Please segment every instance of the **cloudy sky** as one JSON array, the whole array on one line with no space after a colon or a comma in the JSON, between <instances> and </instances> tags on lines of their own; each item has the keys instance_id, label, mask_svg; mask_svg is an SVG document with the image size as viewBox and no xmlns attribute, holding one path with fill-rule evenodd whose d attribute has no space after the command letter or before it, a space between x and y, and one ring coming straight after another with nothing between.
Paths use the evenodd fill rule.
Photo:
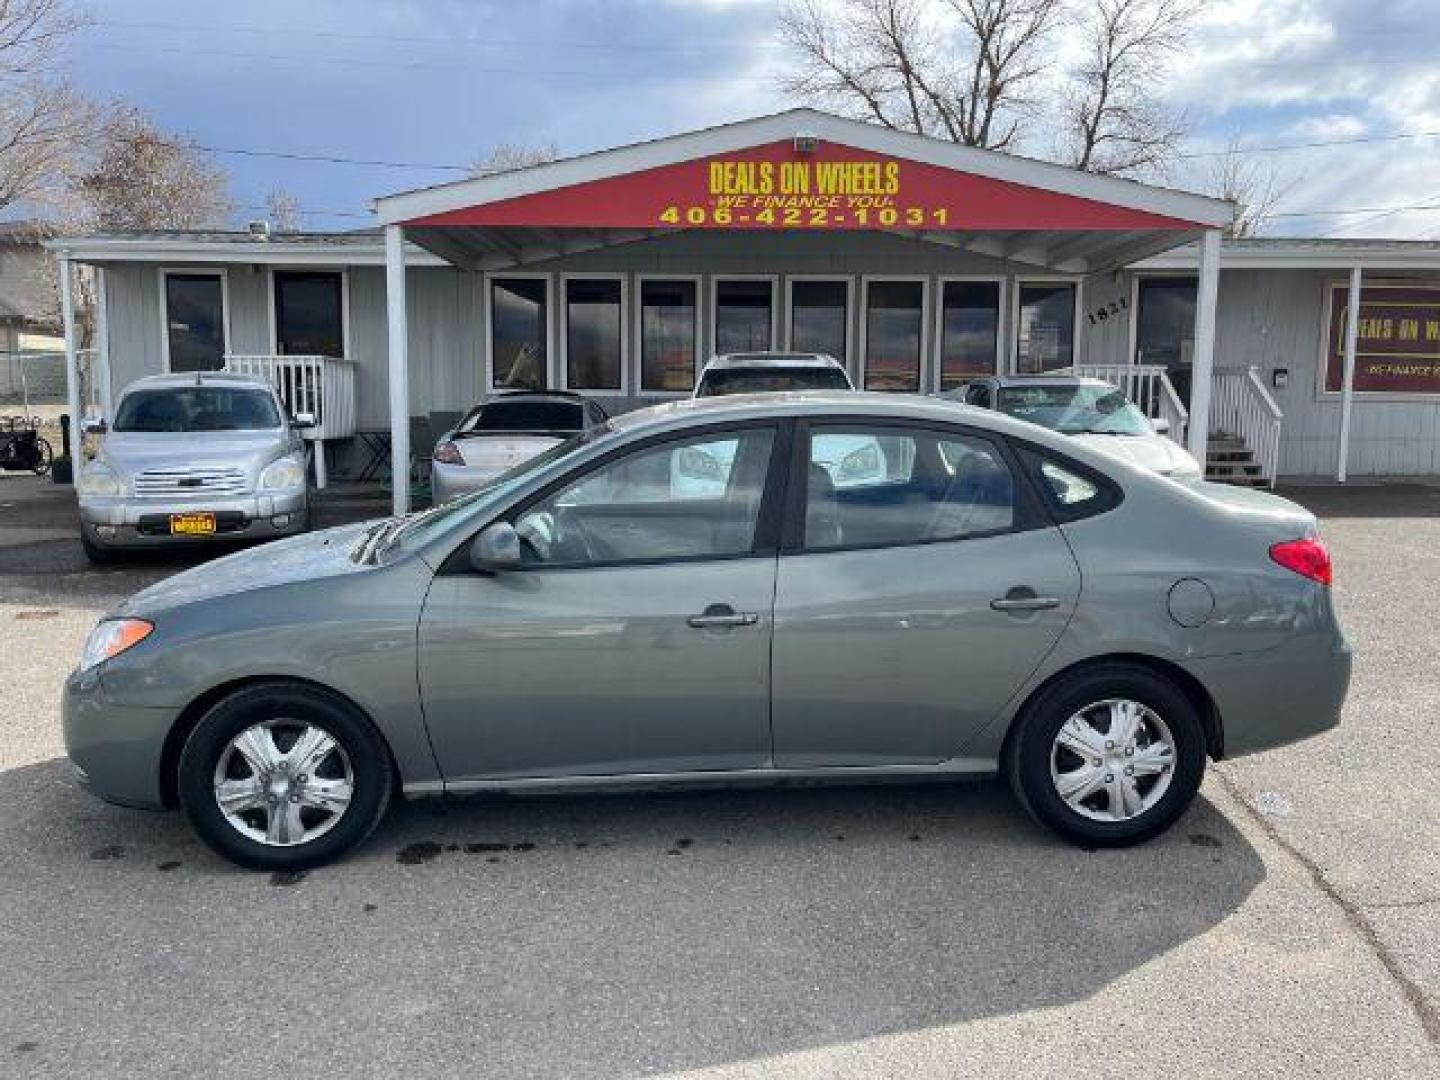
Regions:
<instances>
[{"instance_id":1,"label":"cloudy sky","mask_svg":"<svg viewBox=\"0 0 1440 1080\"><path fill-rule=\"evenodd\" d=\"M94 23L69 50L76 80L98 96L127 98L151 112L162 126L222 150L352 158L399 164L345 164L217 152L216 159L230 172L241 218L259 214L267 190L283 188L300 199L309 228L363 227L372 196L449 179L496 142L551 143L573 154L793 106L776 87L786 56L775 39L777 0L306 0L233 0L222 5L188 0L87 0ZM1216 153L1232 141L1250 149L1345 140L1343 144L1249 154L1286 194L1269 231L1282 235L1440 237L1440 3L1435 0L1208 0L1190 53L1165 74L1165 97L1188 118L1191 135L1170 179L1176 186L1204 187Z\"/></svg>"}]
</instances>

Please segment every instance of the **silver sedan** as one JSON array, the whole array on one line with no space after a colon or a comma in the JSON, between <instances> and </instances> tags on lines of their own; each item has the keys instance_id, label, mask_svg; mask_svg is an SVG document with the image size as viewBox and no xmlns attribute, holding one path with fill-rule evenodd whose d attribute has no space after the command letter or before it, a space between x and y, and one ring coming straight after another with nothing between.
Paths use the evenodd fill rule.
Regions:
<instances>
[{"instance_id":1,"label":"silver sedan","mask_svg":"<svg viewBox=\"0 0 1440 1080\"><path fill-rule=\"evenodd\" d=\"M1062 836L1085 845L1127 845L1158 834L1185 812L1209 759L1253 752L1319 733L1338 723L1352 663L1331 602L1329 557L1308 511L1269 494L1167 479L1000 413L923 399L852 393L745 396L672 404L622 416L550 449L476 494L420 514L312 534L187 571L134 596L98 624L65 688L65 740L83 782L105 799L140 806L182 806L206 843L252 868L304 867L337 857L375 829L394 790L411 797L646 784L907 778L1002 773L1032 816ZM837 476L859 449L866 462Z\"/></svg>"}]
</instances>

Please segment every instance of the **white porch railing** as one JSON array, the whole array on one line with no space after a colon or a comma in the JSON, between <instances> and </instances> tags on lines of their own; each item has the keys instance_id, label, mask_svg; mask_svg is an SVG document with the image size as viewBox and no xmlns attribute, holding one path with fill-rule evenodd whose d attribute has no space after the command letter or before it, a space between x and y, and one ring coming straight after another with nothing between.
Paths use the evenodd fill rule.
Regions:
<instances>
[{"instance_id":1,"label":"white porch railing","mask_svg":"<svg viewBox=\"0 0 1440 1080\"><path fill-rule=\"evenodd\" d=\"M1244 368L1217 368L1213 374L1209 434L1234 436L1243 442L1261 468L1261 475L1269 486L1274 486L1278 469L1279 448L1283 414L1255 367Z\"/></svg>"},{"instance_id":2,"label":"white porch railing","mask_svg":"<svg viewBox=\"0 0 1440 1080\"><path fill-rule=\"evenodd\" d=\"M348 359L313 355L226 355L225 370L236 373L262 376L274 386L291 415L310 414L316 425L303 433L313 444L317 487L326 486L324 440L354 436L356 429L355 374L353 361Z\"/></svg>"},{"instance_id":3,"label":"white porch railing","mask_svg":"<svg viewBox=\"0 0 1440 1080\"><path fill-rule=\"evenodd\" d=\"M1167 368L1161 365L1115 363L1117 364L1082 364L1063 369L1066 373L1101 379L1119 388L1151 419L1164 421L1168 428L1169 438L1185 446L1189 418L1188 411L1170 379Z\"/></svg>"}]
</instances>

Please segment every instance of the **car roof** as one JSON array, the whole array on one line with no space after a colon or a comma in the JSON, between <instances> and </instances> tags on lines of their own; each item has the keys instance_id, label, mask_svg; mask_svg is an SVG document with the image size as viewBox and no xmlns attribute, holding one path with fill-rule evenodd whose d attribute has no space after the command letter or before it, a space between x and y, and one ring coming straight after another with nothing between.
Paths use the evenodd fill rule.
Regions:
<instances>
[{"instance_id":1,"label":"car roof","mask_svg":"<svg viewBox=\"0 0 1440 1080\"><path fill-rule=\"evenodd\" d=\"M500 403L523 401L549 401L568 404L583 404L587 399L582 395L569 391L547 390L515 390L495 392L474 407L477 409Z\"/></svg>"},{"instance_id":2,"label":"car roof","mask_svg":"<svg viewBox=\"0 0 1440 1080\"><path fill-rule=\"evenodd\" d=\"M1052 387L1072 387L1089 386L1114 388L1112 383L1093 377L1070 375L1039 374L1037 375L1018 375L988 376L978 381L988 382L1003 388L1031 386Z\"/></svg>"},{"instance_id":3,"label":"car roof","mask_svg":"<svg viewBox=\"0 0 1440 1080\"><path fill-rule=\"evenodd\" d=\"M820 369L833 368L843 370L843 366L833 357L827 354L804 352L755 351L720 354L712 357L705 365L705 370L772 369Z\"/></svg>"},{"instance_id":4,"label":"car roof","mask_svg":"<svg viewBox=\"0 0 1440 1080\"><path fill-rule=\"evenodd\" d=\"M611 429L629 436L640 436L715 423L790 417L855 419L865 423L920 421L958 423L1003 434L1012 434L1076 456L1073 439L1001 413L951 400L914 394L827 390L770 392L677 400L622 414L608 421Z\"/></svg>"},{"instance_id":5,"label":"car roof","mask_svg":"<svg viewBox=\"0 0 1440 1080\"><path fill-rule=\"evenodd\" d=\"M193 387L198 386L221 386L274 389L263 376L230 372L209 372L172 373L146 376L136 380L124 389L126 393L137 390Z\"/></svg>"}]
</instances>

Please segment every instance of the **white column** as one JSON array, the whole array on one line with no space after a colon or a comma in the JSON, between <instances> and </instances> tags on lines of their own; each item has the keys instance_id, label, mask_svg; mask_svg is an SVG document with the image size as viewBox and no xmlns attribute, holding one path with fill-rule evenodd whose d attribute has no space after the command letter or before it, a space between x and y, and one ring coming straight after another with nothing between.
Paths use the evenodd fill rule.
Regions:
<instances>
[{"instance_id":1,"label":"white column","mask_svg":"<svg viewBox=\"0 0 1440 1080\"><path fill-rule=\"evenodd\" d=\"M100 399L103 416L108 419L113 416L113 391L109 344L108 287L106 273L103 268L97 267L93 270L96 310L96 360L100 383Z\"/></svg>"},{"instance_id":2,"label":"white column","mask_svg":"<svg viewBox=\"0 0 1440 1080\"><path fill-rule=\"evenodd\" d=\"M1354 376L1363 275L1361 266L1355 265L1351 270L1349 282L1345 340L1344 346L1341 412L1337 468L1337 480L1344 483L1347 479Z\"/></svg>"},{"instance_id":3,"label":"white column","mask_svg":"<svg viewBox=\"0 0 1440 1080\"><path fill-rule=\"evenodd\" d=\"M82 405L77 340L74 313L73 284L73 266L68 255L62 254L59 263L61 279L61 305L66 362L67 406L70 418L72 476L78 477L82 443L81 420Z\"/></svg>"},{"instance_id":4,"label":"white column","mask_svg":"<svg viewBox=\"0 0 1440 1080\"><path fill-rule=\"evenodd\" d=\"M1191 452L1203 467L1206 463L1209 434L1209 418L1214 361L1215 327L1221 236L1220 230L1207 230L1202 239L1196 310L1188 443Z\"/></svg>"},{"instance_id":5,"label":"white column","mask_svg":"<svg viewBox=\"0 0 1440 1080\"><path fill-rule=\"evenodd\" d=\"M389 224L385 229L387 320L388 330L388 372L392 459L393 512L398 516L409 510L409 415L406 289L403 227Z\"/></svg>"}]
</instances>

